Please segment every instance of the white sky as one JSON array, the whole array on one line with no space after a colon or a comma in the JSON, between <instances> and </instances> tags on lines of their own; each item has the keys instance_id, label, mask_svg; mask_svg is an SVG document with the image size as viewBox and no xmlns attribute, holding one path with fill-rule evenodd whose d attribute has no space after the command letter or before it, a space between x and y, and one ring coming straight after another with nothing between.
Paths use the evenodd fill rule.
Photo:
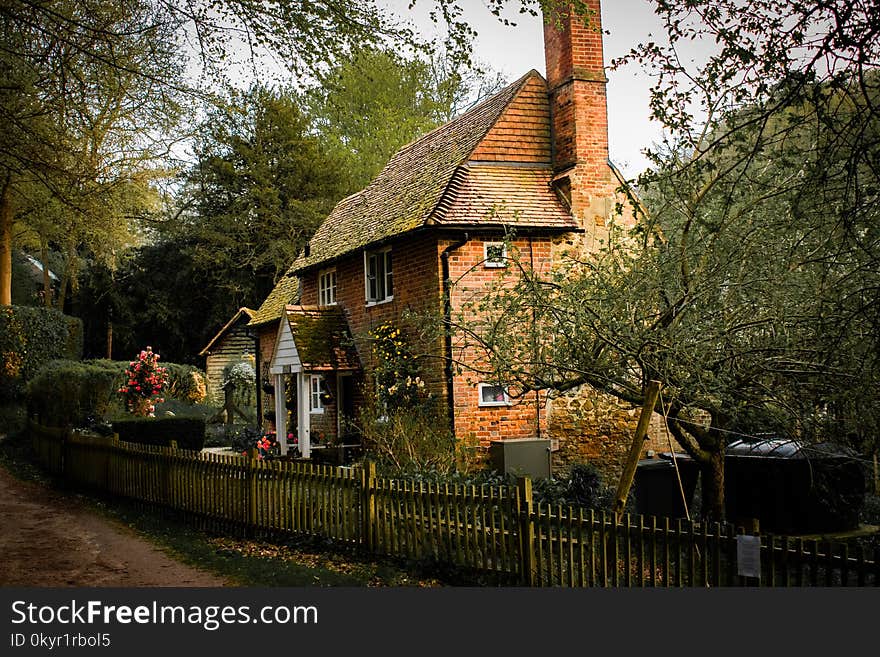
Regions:
<instances>
[{"instance_id":1,"label":"white sky","mask_svg":"<svg viewBox=\"0 0 880 657\"><path fill-rule=\"evenodd\" d=\"M648 165L642 153L642 149L659 140L661 132L659 124L650 121L649 98L650 78L632 66L607 73L608 81L609 139L611 158L627 177L634 177ZM542 18L510 12L506 15L517 23L516 27L505 26L486 9L482 0L462 0L464 18L478 33L473 49L475 59L503 73L509 82L515 80L533 68L545 74ZM635 44L662 33L662 26L646 0L606 0L602 4L603 28L610 33L605 36L605 58L606 66L615 58L626 54ZM419 0L412 12L408 11L409 0L384 0L383 4L400 17L410 16L419 32L430 37L438 33L427 15L432 0ZM517 5L516 0L511 0L511 6Z\"/></svg>"}]
</instances>

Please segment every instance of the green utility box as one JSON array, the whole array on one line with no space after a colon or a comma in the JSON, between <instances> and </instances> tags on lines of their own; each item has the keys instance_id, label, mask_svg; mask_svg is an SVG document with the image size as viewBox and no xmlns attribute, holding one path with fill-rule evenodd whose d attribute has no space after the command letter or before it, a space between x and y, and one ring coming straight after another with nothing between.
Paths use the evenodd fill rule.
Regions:
<instances>
[{"instance_id":1,"label":"green utility box","mask_svg":"<svg viewBox=\"0 0 880 657\"><path fill-rule=\"evenodd\" d=\"M527 438L519 438L491 441L489 449L489 458L491 467L500 472L513 474L519 476L527 476L533 479L549 478L551 474L551 439Z\"/></svg>"}]
</instances>

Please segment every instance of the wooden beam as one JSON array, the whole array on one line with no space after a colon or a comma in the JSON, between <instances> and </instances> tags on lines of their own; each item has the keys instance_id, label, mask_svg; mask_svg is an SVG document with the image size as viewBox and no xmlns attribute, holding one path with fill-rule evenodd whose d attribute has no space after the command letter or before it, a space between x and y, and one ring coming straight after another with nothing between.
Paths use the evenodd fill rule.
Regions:
<instances>
[{"instance_id":1,"label":"wooden beam","mask_svg":"<svg viewBox=\"0 0 880 657\"><path fill-rule=\"evenodd\" d=\"M619 520L623 512L625 505L634 477L642 447L649 427L651 418L660 391L660 382L653 380L648 383L642 410L630 450L619 483L613 508L616 519Z\"/></svg>"}]
</instances>

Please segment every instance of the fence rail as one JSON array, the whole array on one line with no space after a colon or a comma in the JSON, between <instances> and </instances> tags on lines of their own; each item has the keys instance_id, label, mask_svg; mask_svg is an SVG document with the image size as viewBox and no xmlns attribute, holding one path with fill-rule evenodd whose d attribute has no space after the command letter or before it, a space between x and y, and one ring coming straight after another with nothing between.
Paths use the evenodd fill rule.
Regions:
<instances>
[{"instance_id":1,"label":"fence rail","mask_svg":"<svg viewBox=\"0 0 880 657\"><path fill-rule=\"evenodd\" d=\"M184 513L201 525L225 531L312 535L362 547L373 553L442 563L496 577L498 582L538 586L587 587L880 586L880 553L853 544L760 535L760 578L743 578L738 573L738 533L732 525L627 515L618 521L613 516L585 509L533 503L529 479L521 479L516 486L469 486L417 482L376 477L375 466L349 468L255 459L120 442L117 437L103 437L44 427L31 421L29 427L35 452L44 467L74 484Z\"/></svg>"}]
</instances>

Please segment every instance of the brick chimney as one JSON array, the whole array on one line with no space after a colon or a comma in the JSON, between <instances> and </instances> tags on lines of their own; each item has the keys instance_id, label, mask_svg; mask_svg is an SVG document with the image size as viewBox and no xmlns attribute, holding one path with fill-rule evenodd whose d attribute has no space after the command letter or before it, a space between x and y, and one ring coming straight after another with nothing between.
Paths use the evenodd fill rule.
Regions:
<instances>
[{"instance_id":1,"label":"brick chimney","mask_svg":"<svg viewBox=\"0 0 880 657\"><path fill-rule=\"evenodd\" d=\"M545 61L550 103L553 166L557 188L569 203L573 214L583 227L605 225L615 185L609 165L606 90L600 10L600 0L585 0L591 12L586 26L584 18L563 10L549 16L544 27Z\"/></svg>"}]
</instances>

